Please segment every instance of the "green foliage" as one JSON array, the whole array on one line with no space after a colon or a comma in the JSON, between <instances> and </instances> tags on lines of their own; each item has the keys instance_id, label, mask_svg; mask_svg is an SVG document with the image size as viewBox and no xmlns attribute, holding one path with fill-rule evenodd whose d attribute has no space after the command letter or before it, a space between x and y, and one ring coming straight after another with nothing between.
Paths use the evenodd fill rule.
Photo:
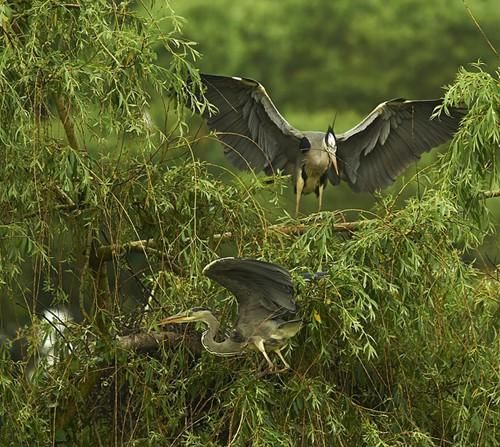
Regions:
<instances>
[{"instance_id":1,"label":"green foliage","mask_svg":"<svg viewBox=\"0 0 500 447\"><path fill-rule=\"evenodd\" d=\"M459 203L467 204L464 211L475 214L476 220L481 220L482 215L486 210L481 200L481 190L498 188L500 176L500 166L498 162L500 139L499 115L500 107L500 73L498 69L494 75L485 71L482 65L476 64L473 71L460 70L454 85L450 86L446 94L447 105L457 105L464 104L469 111L449 151L443 164L442 173L447 181L442 185L452 197L456 196Z\"/></svg>"},{"instance_id":2,"label":"green foliage","mask_svg":"<svg viewBox=\"0 0 500 447\"><path fill-rule=\"evenodd\" d=\"M135 12L128 3L94 2L75 4L12 1L0 9L3 43L0 74L1 102L0 146L3 154L0 191L0 307L12 309L28 323L15 337L26 346L22 358L14 359L10 340L0 346L0 445L45 445L208 446L228 445L493 446L498 445L499 400L499 284L494 272L483 272L467 259L494 230L481 191L498 189L499 78L480 66L461 70L446 94L446 106L465 104L470 112L440 166L420 180L421 194L398 208L398 196L381 198L374 210L362 213L362 221L354 232L337 232L341 213L325 212L311 215L298 222L278 208L286 178L269 185L252 176L240 177L196 159L179 103L206 105L197 95L193 45L179 38L179 20L169 8L162 29L145 6ZM271 260L290 269L298 286L297 300L305 323L286 354L293 368L289 373L261 376L264 360L255 353L232 359L190 352L187 343L148 352L122 348L116 336L154 330L161 317L197 305L209 306L227 322L234 312L233 299L201 274L203 266L217 257L229 254ZM39 315L45 307L65 302L78 315L59 333ZM153 122L144 118L155 95L168 96L172 98ZM313 284L304 284L299 272L325 270L328 276ZM150 302L134 281L137 276L155 292ZM260 205L262 196L276 205L273 211ZM45 343L48 338L57 340L49 357ZM156 63L158 52L167 63Z\"/></svg>"}]
</instances>

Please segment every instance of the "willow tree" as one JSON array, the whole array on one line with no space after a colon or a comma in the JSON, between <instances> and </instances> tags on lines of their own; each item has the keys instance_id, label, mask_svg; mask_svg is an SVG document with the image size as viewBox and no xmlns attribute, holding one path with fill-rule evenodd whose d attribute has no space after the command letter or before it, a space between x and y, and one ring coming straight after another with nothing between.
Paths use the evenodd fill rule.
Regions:
<instances>
[{"instance_id":1,"label":"willow tree","mask_svg":"<svg viewBox=\"0 0 500 447\"><path fill-rule=\"evenodd\" d=\"M193 63L198 56L191 43L180 38L179 21L171 10L162 26L146 9L133 9L128 2L93 1L89 2L7 2L0 6L1 39L0 88L1 95L0 278L2 312L24 321L16 337L26 346L21 359L11 355L12 337L0 347L0 445L195 445L358 445L375 446L496 445L498 438L499 404L498 273L480 270L469 259L493 229L485 201L498 197L499 79L479 66L460 70L455 83L447 91L445 105L467 105L469 112L449 150L420 181L421 194L397 210L395 197L386 196L356 224L341 225L342 213L318 213L298 221L286 215L274 221L258 199L263 191L273 199L285 185L280 179L270 185L255 178L250 183L236 176L224 183L192 156L193 139L182 114L183 103L198 109L205 107ZM205 264L224 253L272 260L290 269L298 282L301 269L327 271L328 276L312 286L300 284L298 299L305 325L291 345L289 374L261 376L260 356L222 359L201 351L195 333L160 332L155 324L167 314L196 305L211 306L229 321L231 305L200 272ZM47 307L67 306L78 312L56 332L41 315ZM50 357L42 355L48 333L55 342ZM160 97L162 106L151 116L151 104Z\"/></svg>"}]
</instances>

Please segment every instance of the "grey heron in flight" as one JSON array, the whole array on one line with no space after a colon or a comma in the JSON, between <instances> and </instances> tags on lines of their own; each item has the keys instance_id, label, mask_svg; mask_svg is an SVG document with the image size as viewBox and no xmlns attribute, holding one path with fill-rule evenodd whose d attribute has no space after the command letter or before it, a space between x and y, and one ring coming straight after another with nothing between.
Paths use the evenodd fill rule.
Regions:
<instances>
[{"instance_id":1,"label":"grey heron in flight","mask_svg":"<svg viewBox=\"0 0 500 447\"><path fill-rule=\"evenodd\" d=\"M301 195L315 192L319 200L319 211L322 206L323 191L329 181L336 186L342 179L356 192L372 192L386 187L394 181L397 176L423 153L449 140L457 130L463 110L455 108L437 118L431 119L434 109L443 103L441 99L425 100L415 100L393 99L380 104L356 126L342 134L335 134L331 125L327 131L301 131L291 126L279 112L261 84L253 79L206 74L200 74L202 82L206 88L205 95L209 102L217 108L216 112L207 110L203 114L210 130L216 131L217 136L224 146L225 155L234 166L240 169L249 169L271 175L280 171L292 176L296 197L295 211L298 216Z\"/></svg>"},{"instance_id":2,"label":"grey heron in flight","mask_svg":"<svg viewBox=\"0 0 500 447\"><path fill-rule=\"evenodd\" d=\"M234 294L238 303L238 315L231 334L222 341L217 341L216 336L221 325L209 309L197 307L161 320L160 325L201 321L208 325L208 329L201 336L202 346L212 354L223 356L232 356L240 354L248 349L261 351L266 360L270 369L274 369L274 364L269 357L268 351L274 351L288 370L289 366L281 353L288 340L300 330L302 323L296 315L296 306L294 300L294 289L289 272L280 266L262 261L229 257L219 259L207 265L203 271L205 275L219 283Z\"/></svg>"}]
</instances>

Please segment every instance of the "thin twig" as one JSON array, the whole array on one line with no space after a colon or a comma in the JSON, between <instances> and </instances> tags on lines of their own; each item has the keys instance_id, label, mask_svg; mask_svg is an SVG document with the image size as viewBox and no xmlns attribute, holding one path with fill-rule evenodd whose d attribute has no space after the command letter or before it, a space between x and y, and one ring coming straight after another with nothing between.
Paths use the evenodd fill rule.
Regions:
<instances>
[{"instance_id":1,"label":"thin twig","mask_svg":"<svg viewBox=\"0 0 500 447\"><path fill-rule=\"evenodd\" d=\"M463 0L463 3L465 8L476 26L482 35L487 44L496 56L498 58L500 58L500 57L496 49L487 36L475 18L465 0Z\"/></svg>"},{"instance_id":2,"label":"thin twig","mask_svg":"<svg viewBox=\"0 0 500 447\"><path fill-rule=\"evenodd\" d=\"M86 309L85 306L86 293L88 289L85 287L86 283L86 276L88 272L92 248L93 232L91 226L87 230L87 234L85 247L79 281L79 287L78 291L79 305L80 311L88 323L92 322L91 318Z\"/></svg>"}]
</instances>

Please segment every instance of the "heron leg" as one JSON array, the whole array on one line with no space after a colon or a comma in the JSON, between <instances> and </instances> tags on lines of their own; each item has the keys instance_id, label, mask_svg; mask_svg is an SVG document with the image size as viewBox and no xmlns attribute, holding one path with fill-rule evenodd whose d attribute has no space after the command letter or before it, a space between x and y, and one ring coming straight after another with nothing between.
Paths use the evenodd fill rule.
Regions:
<instances>
[{"instance_id":1,"label":"heron leg","mask_svg":"<svg viewBox=\"0 0 500 447\"><path fill-rule=\"evenodd\" d=\"M281 352L282 348L275 350L275 352L281 360L285 367L285 369L290 369L290 366L284 358Z\"/></svg>"},{"instance_id":2,"label":"heron leg","mask_svg":"<svg viewBox=\"0 0 500 447\"><path fill-rule=\"evenodd\" d=\"M324 185L320 184L318 187L318 212L321 211L322 207L323 195L324 187L325 189Z\"/></svg>"},{"instance_id":3,"label":"heron leg","mask_svg":"<svg viewBox=\"0 0 500 447\"><path fill-rule=\"evenodd\" d=\"M301 170L299 170L297 174L296 187L296 199L295 216L297 217L299 213L300 200L301 200L302 193L305 183L305 182L302 176Z\"/></svg>"},{"instance_id":4,"label":"heron leg","mask_svg":"<svg viewBox=\"0 0 500 447\"><path fill-rule=\"evenodd\" d=\"M252 337L252 340L255 345L258 349L264 356L271 370L275 368L274 364L270 359L265 349L264 342L263 338Z\"/></svg>"}]
</instances>

